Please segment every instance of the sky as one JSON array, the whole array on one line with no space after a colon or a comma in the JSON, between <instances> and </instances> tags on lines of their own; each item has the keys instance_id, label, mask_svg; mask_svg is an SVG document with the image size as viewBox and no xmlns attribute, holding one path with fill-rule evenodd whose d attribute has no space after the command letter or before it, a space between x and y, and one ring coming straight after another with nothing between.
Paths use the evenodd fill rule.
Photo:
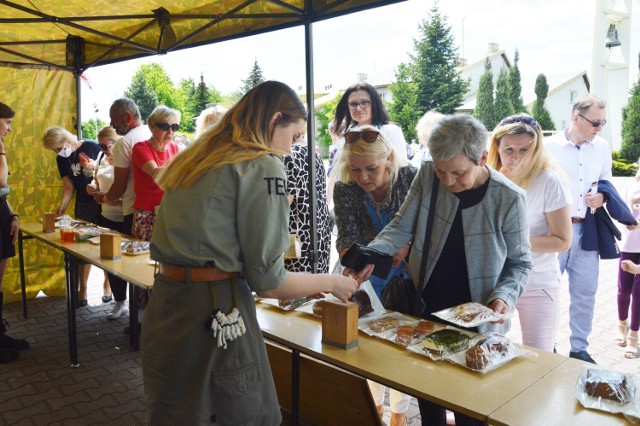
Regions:
<instances>
[{"instance_id":1,"label":"sky","mask_svg":"<svg viewBox=\"0 0 640 426\"><path fill-rule=\"evenodd\" d=\"M487 53L489 43L497 43L512 60L516 49L520 52L519 66L523 83L523 92L532 92L533 88L525 87L528 81L532 86L537 74L544 73L550 81L584 71L591 72L596 0L443 0L438 3L441 14L447 17L459 54L471 63L483 58ZM82 85L82 121L97 117L108 123L108 110L113 100L122 96L135 72L142 64L156 62L162 65L177 86L182 78L192 78L199 83L201 73L206 83L224 94L237 90L244 83L256 59L265 78L283 81L295 89L305 86L304 29L299 27L126 62L94 67L85 71L92 88ZM365 73L372 85L392 82L398 64L409 61L415 39L419 38L419 24L427 18L434 0L409 0L404 2L325 21L313 25L314 51L314 78L316 91L328 85L342 89L357 81L358 73ZM636 59L640 46L640 0L631 0L634 14L632 18L631 57ZM630 80L635 81L638 75L637 60L630 60Z\"/></svg>"}]
</instances>

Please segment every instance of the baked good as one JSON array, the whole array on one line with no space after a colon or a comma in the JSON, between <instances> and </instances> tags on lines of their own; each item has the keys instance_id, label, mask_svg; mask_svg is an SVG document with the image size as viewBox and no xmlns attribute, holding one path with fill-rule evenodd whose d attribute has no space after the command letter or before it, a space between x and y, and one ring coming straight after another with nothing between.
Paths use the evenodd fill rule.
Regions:
<instances>
[{"instance_id":1,"label":"baked good","mask_svg":"<svg viewBox=\"0 0 640 426\"><path fill-rule=\"evenodd\" d=\"M421 337L425 336L429 334L434 330L435 326L433 322L429 321L425 321L424 320L416 324L414 331L414 337L418 338Z\"/></svg>"},{"instance_id":2,"label":"baked good","mask_svg":"<svg viewBox=\"0 0 640 426\"><path fill-rule=\"evenodd\" d=\"M606 399L623 404L625 404L631 401L631 396L628 387L626 374L614 371L598 369L589 369L586 374L585 391L588 396L595 398L601 398Z\"/></svg>"},{"instance_id":3,"label":"baked good","mask_svg":"<svg viewBox=\"0 0 640 426\"><path fill-rule=\"evenodd\" d=\"M492 363L496 363L508 353L510 345L509 340L504 336L497 334L492 334L480 340L466 351L465 356L466 365L473 370L484 370Z\"/></svg>"},{"instance_id":4,"label":"baked good","mask_svg":"<svg viewBox=\"0 0 640 426\"><path fill-rule=\"evenodd\" d=\"M406 325L400 326L396 329L396 333L393 340L395 342L406 346L410 344L413 338L414 332L414 327Z\"/></svg>"},{"instance_id":5,"label":"baked good","mask_svg":"<svg viewBox=\"0 0 640 426\"><path fill-rule=\"evenodd\" d=\"M350 301L358 304L359 308L359 317L363 317L365 315L374 311L373 306L372 308L371 300L369 296L365 290L359 289L352 296L349 300Z\"/></svg>"},{"instance_id":6,"label":"baked good","mask_svg":"<svg viewBox=\"0 0 640 426\"><path fill-rule=\"evenodd\" d=\"M318 316L322 316L323 307L325 302L324 300L319 300L314 303L312 307L313 314Z\"/></svg>"},{"instance_id":7,"label":"baked good","mask_svg":"<svg viewBox=\"0 0 640 426\"><path fill-rule=\"evenodd\" d=\"M385 331L398 326L399 324L399 320L395 318L388 317L384 318L380 318L367 323L368 326L373 332L378 333Z\"/></svg>"},{"instance_id":8,"label":"baked good","mask_svg":"<svg viewBox=\"0 0 640 426\"><path fill-rule=\"evenodd\" d=\"M477 317L481 315L490 316L494 314L492 310L485 306L478 303L470 302L459 305L452 309L451 314L453 318L459 321L469 323L474 321Z\"/></svg>"}]
</instances>

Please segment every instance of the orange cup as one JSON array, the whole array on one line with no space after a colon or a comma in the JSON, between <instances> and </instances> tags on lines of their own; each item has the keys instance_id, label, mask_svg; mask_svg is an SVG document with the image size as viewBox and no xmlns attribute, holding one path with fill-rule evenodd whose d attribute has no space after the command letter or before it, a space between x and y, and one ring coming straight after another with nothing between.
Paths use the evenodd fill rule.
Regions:
<instances>
[{"instance_id":1,"label":"orange cup","mask_svg":"<svg viewBox=\"0 0 640 426\"><path fill-rule=\"evenodd\" d=\"M74 229L72 228L60 228L61 238L62 243L70 243L74 242Z\"/></svg>"}]
</instances>

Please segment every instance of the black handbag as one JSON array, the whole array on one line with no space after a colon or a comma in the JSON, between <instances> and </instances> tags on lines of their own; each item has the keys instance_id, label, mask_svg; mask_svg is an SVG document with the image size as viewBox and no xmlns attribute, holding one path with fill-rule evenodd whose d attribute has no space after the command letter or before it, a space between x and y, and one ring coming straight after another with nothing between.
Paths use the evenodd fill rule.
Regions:
<instances>
[{"instance_id":1,"label":"black handbag","mask_svg":"<svg viewBox=\"0 0 640 426\"><path fill-rule=\"evenodd\" d=\"M406 278L400 275L397 275L392 278L382 290L381 294L382 298L381 302L385 308L394 311L409 315L413 315L414 307L414 303L416 296L416 288L411 278Z\"/></svg>"},{"instance_id":2,"label":"black handbag","mask_svg":"<svg viewBox=\"0 0 640 426\"><path fill-rule=\"evenodd\" d=\"M417 293L416 286L411 278L405 278L401 276L394 276L382 290L382 301L384 308L410 315L419 316L420 297ZM419 288L423 288L422 284L425 278L431 232L433 227L433 221L437 196L439 179L434 175L432 193L430 201L429 213L425 235L419 281L418 280Z\"/></svg>"}]
</instances>

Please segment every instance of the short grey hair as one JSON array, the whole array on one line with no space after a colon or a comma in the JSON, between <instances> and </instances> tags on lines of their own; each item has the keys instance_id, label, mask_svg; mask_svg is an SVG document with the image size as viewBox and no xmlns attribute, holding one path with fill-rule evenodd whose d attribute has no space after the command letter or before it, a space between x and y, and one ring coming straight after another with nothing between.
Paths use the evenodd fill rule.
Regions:
<instances>
[{"instance_id":1,"label":"short grey hair","mask_svg":"<svg viewBox=\"0 0 640 426\"><path fill-rule=\"evenodd\" d=\"M572 111L572 115L576 113L579 114L586 114L592 106L595 106L602 109L606 108L606 103L604 100L597 97L593 95L586 95L576 100L573 106Z\"/></svg>"},{"instance_id":2,"label":"short grey hair","mask_svg":"<svg viewBox=\"0 0 640 426\"><path fill-rule=\"evenodd\" d=\"M416 132L418 137L419 143L427 147L429 142L429 137L434 126L444 115L434 110L428 110L422 117L418 122L416 126Z\"/></svg>"},{"instance_id":3,"label":"short grey hair","mask_svg":"<svg viewBox=\"0 0 640 426\"><path fill-rule=\"evenodd\" d=\"M168 107L164 105L158 105L151 113L147 119L147 123L149 127L153 127L159 122L165 122L171 118L175 118L179 125L180 121L181 115L180 111Z\"/></svg>"},{"instance_id":4,"label":"short grey hair","mask_svg":"<svg viewBox=\"0 0 640 426\"><path fill-rule=\"evenodd\" d=\"M480 121L469 115L465 114L460 114L442 117L436 124L432 130L429 140L429 149L434 161L448 161L459 154L463 154L478 166L480 162L483 154L486 151L489 135L485 127Z\"/></svg>"},{"instance_id":5,"label":"short grey hair","mask_svg":"<svg viewBox=\"0 0 640 426\"><path fill-rule=\"evenodd\" d=\"M131 114L132 117L139 120L141 117L141 115L138 107L134 100L126 97L118 99L114 101L111 107L114 111L121 115L126 114Z\"/></svg>"}]
</instances>

